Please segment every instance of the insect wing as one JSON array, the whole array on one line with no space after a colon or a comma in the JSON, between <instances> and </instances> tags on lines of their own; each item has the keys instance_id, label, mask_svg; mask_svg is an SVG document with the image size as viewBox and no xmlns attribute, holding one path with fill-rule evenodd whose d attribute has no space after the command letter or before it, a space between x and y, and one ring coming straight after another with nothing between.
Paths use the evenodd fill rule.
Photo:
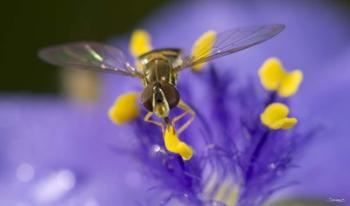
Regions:
<instances>
[{"instance_id":1,"label":"insect wing","mask_svg":"<svg viewBox=\"0 0 350 206\"><path fill-rule=\"evenodd\" d=\"M100 71L105 71L112 72L124 75L134 76L139 73L132 67L130 65L122 51L114 47L98 43L92 42L80 42L78 43L74 43L45 48L39 51L39 57L45 61L54 65L62 67L66 67L79 68Z\"/></svg>"},{"instance_id":2,"label":"insect wing","mask_svg":"<svg viewBox=\"0 0 350 206\"><path fill-rule=\"evenodd\" d=\"M279 24L273 24L275 25L254 26L237 28L223 32L217 34L215 41L212 47L203 46L203 50L199 52L199 55L186 57L183 61L183 65L181 66L180 70L184 68L189 67L209 61L220 57L225 56L244 49L248 48L265 41L271 38L281 32L286 26Z\"/></svg>"}]
</instances>

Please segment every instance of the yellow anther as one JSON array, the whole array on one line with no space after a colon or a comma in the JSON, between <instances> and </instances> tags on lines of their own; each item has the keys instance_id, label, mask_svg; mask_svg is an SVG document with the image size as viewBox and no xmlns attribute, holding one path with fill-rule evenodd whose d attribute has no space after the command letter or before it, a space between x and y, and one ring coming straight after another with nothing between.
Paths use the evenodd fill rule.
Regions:
<instances>
[{"instance_id":1,"label":"yellow anther","mask_svg":"<svg viewBox=\"0 0 350 206\"><path fill-rule=\"evenodd\" d=\"M276 58L268 58L264 63L259 70L259 74L260 80L265 89L272 91L276 91L282 97L288 97L296 93L303 78L303 74L300 70L296 70L289 72L285 71L281 62Z\"/></svg>"},{"instance_id":2,"label":"yellow anther","mask_svg":"<svg viewBox=\"0 0 350 206\"><path fill-rule=\"evenodd\" d=\"M151 38L148 32L144 30L136 30L132 33L131 38L129 45L130 52L132 53L135 58L136 58L139 56L152 50L151 39Z\"/></svg>"},{"instance_id":3,"label":"yellow anther","mask_svg":"<svg viewBox=\"0 0 350 206\"><path fill-rule=\"evenodd\" d=\"M224 205L236 205L238 199L238 195L239 191L238 192L238 187L231 182L225 180L220 186L218 189L217 193L216 193L214 198L215 200L221 202L226 204Z\"/></svg>"},{"instance_id":4,"label":"yellow anther","mask_svg":"<svg viewBox=\"0 0 350 206\"><path fill-rule=\"evenodd\" d=\"M217 193L215 195L214 199L221 202L225 202L226 197L231 185L226 181L224 181L219 187Z\"/></svg>"},{"instance_id":5,"label":"yellow anther","mask_svg":"<svg viewBox=\"0 0 350 206\"><path fill-rule=\"evenodd\" d=\"M216 38L217 35L215 31L210 31L212 30L205 32L202 36L197 39L193 46L192 51L192 57L195 59L200 58L204 58L204 59L210 55L215 42ZM200 63L195 65L191 68L195 71L199 71L204 67L205 63Z\"/></svg>"},{"instance_id":6,"label":"yellow anther","mask_svg":"<svg viewBox=\"0 0 350 206\"><path fill-rule=\"evenodd\" d=\"M109 118L115 123L118 124L122 124L132 120L136 118L139 114L140 110L139 106L137 102L138 96L138 94L134 92L130 92L122 95L118 97L110 109L109 108L108 114Z\"/></svg>"},{"instance_id":7,"label":"yellow anther","mask_svg":"<svg viewBox=\"0 0 350 206\"><path fill-rule=\"evenodd\" d=\"M180 140L177 135L173 126L169 125L167 125L167 126L164 133L164 137L165 147L166 147L168 151L178 154L182 157L183 160L190 160L193 154L192 148L185 143Z\"/></svg>"},{"instance_id":8,"label":"yellow anther","mask_svg":"<svg viewBox=\"0 0 350 206\"><path fill-rule=\"evenodd\" d=\"M303 78L303 73L299 70L294 70L286 75L278 91L278 94L283 97L287 97L292 95L296 93L301 82Z\"/></svg>"},{"instance_id":9,"label":"yellow anther","mask_svg":"<svg viewBox=\"0 0 350 206\"><path fill-rule=\"evenodd\" d=\"M276 90L280 87L281 81L285 76L286 72L284 70L280 61L276 58L268 58L260 68L259 71L259 76L262 84L265 88L266 89L271 91Z\"/></svg>"},{"instance_id":10,"label":"yellow anther","mask_svg":"<svg viewBox=\"0 0 350 206\"><path fill-rule=\"evenodd\" d=\"M289 114L289 110L287 106L281 103L272 103L266 107L264 111L260 116L261 121L263 124L271 129L289 129L293 127L297 122L297 118L290 118L286 116Z\"/></svg>"},{"instance_id":11,"label":"yellow anther","mask_svg":"<svg viewBox=\"0 0 350 206\"><path fill-rule=\"evenodd\" d=\"M237 201L238 201L239 189L238 187L233 187L233 189L231 189L231 193L230 191L229 196L227 200L226 199L226 204L229 205L236 205Z\"/></svg>"}]
</instances>

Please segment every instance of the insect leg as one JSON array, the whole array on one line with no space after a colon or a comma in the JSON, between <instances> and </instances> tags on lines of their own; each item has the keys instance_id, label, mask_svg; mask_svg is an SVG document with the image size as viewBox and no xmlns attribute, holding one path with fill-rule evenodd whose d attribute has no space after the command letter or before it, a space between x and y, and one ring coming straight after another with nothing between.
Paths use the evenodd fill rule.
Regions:
<instances>
[{"instance_id":1,"label":"insect leg","mask_svg":"<svg viewBox=\"0 0 350 206\"><path fill-rule=\"evenodd\" d=\"M152 112L148 112L144 117L144 121L150 123L152 123L160 127L161 127L162 131L164 131L164 126L162 122L156 121L152 119L153 112L152 114Z\"/></svg>"},{"instance_id":2,"label":"insect leg","mask_svg":"<svg viewBox=\"0 0 350 206\"><path fill-rule=\"evenodd\" d=\"M196 115L194 111L193 111L191 107L181 100L180 101L178 105L178 109L179 108L185 111L184 112L177 116L173 118L172 122L172 126L173 124L175 127L176 122L183 118L184 117L188 114L190 115L190 117L177 131L178 135L179 134L185 130L193 121L194 120Z\"/></svg>"}]
</instances>

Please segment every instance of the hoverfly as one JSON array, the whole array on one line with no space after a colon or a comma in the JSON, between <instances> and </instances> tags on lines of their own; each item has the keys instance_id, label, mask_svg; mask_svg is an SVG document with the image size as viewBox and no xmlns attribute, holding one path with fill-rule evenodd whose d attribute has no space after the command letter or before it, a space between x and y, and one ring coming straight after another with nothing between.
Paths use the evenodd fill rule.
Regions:
<instances>
[{"instance_id":1,"label":"hoverfly","mask_svg":"<svg viewBox=\"0 0 350 206\"><path fill-rule=\"evenodd\" d=\"M176 87L178 74L183 70L206 62L220 57L225 56L258 44L271 38L283 30L285 26L280 24L274 24L272 25L257 26L236 28L224 32L218 33L213 44L209 47L204 46L199 55L183 55L182 49L176 48L166 48L153 50L143 54L137 58L137 62L138 68L131 65L127 60L123 52L120 50L111 46L93 42L86 42L66 44L42 49L39 53L40 57L47 62L61 67L80 68L101 71L106 71L121 75L129 76L138 78L142 80L144 88L141 94L141 102L148 112L144 118L145 122L150 122L162 127L176 122L187 114L192 116L178 129L178 134L185 130L191 123L194 119L195 113L186 103L181 100L179 92ZM173 118L170 123L169 116L170 110L177 107L185 111L179 115ZM154 113L162 121L156 121L151 117Z\"/></svg>"}]
</instances>

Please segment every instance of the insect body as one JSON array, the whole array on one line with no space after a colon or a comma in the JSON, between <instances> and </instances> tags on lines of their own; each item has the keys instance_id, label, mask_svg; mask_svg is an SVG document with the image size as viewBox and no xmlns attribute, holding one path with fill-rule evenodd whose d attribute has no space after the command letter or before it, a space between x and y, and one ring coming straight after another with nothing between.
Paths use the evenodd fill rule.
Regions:
<instances>
[{"instance_id":1,"label":"insect body","mask_svg":"<svg viewBox=\"0 0 350 206\"><path fill-rule=\"evenodd\" d=\"M63 67L88 69L92 70L112 72L116 74L140 78L144 86L141 96L141 102L148 111L144 120L160 126L163 130L171 124L174 131L176 122L188 114L192 115L177 131L177 135L184 131L191 123L195 117L195 113L185 102L181 100L180 95L176 87L178 74L184 69L189 68L195 68L208 61L242 50L260 43L271 38L283 30L285 26L278 24L272 25L258 26L235 28L222 33L209 32L208 35L204 35L196 42L192 55L184 55L181 49L174 48L153 50L145 53L137 57L137 68L132 66L127 60L121 50L110 46L92 42L84 42L67 44L43 49L39 52L39 56L44 60L52 64ZM178 107L185 111L170 121L169 116L170 110L175 107ZM169 151L175 150L179 146L165 143ZM156 121L151 117L154 114L164 121ZM179 143L176 138L171 141Z\"/></svg>"},{"instance_id":2,"label":"insect body","mask_svg":"<svg viewBox=\"0 0 350 206\"><path fill-rule=\"evenodd\" d=\"M176 70L173 67L174 63L179 60L181 54L181 50L177 49L163 49L159 50L155 50L147 53L138 58L143 68L142 69L144 77L144 84L145 88L141 96L141 100L146 109L150 111L155 113L158 117L165 118L169 116L170 109L171 109L177 106L180 100L180 95L176 88L177 74Z\"/></svg>"}]
</instances>

